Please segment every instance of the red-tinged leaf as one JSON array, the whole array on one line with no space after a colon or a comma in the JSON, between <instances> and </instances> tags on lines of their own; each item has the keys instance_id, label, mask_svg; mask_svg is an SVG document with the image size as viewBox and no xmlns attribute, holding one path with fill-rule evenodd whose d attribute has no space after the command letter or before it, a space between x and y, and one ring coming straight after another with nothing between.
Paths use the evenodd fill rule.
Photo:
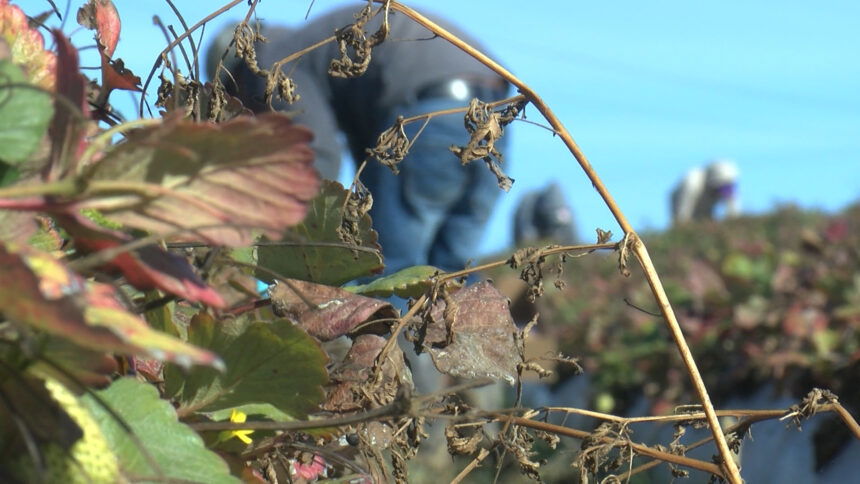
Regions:
<instances>
[{"instance_id":1,"label":"red-tinged leaf","mask_svg":"<svg viewBox=\"0 0 860 484\"><path fill-rule=\"evenodd\" d=\"M205 284L194 271L187 260L175 254L169 253L154 245L149 245L134 250L121 253L108 262L107 265L121 272L132 285L141 290L158 289L173 294L190 301L201 302L213 307L221 308L226 306L222 297L213 289ZM58 223L73 237L76 247L84 253L90 253L117 247L134 240L126 234L99 226L84 217L75 215L59 215L55 217Z\"/></svg>"},{"instance_id":2,"label":"red-tinged leaf","mask_svg":"<svg viewBox=\"0 0 860 484\"><path fill-rule=\"evenodd\" d=\"M8 0L0 0L0 40L4 40L9 47L12 62L22 68L30 82L48 90L53 90L55 85L56 56L51 52L44 49L44 40L38 30L30 27L27 17L19 7L9 4Z\"/></svg>"},{"instance_id":3,"label":"red-tinged leaf","mask_svg":"<svg viewBox=\"0 0 860 484\"><path fill-rule=\"evenodd\" d=\"M133 72L125 67L123 61L119 59L115 60L109 59L106 55L102 54L102 90L109 91L117 89L138 92L143 91L140 87L141 81L140 77L134 75Z\"/></svg>"},{"instance_id":4,"label":"red-tinged leaf","mask_svg":"<svg viewBox=\"0 0 860 484\"><path fill-rule=\"evenodd\" d=\"M515 338L517 330L510 312L508 300L490 283L482 282L463 289L450 296L451 308L442 299L438 300L431 311L432 323L428 325L424 341L438 370L448 375L466 378L479 378L486 377L505 381L512 385L515 381L518 366L522 361Z\"/></svg>"},{"instance_id":5,"label":"red-tinged leaf","mask_svg":"<svg viewBox=\"0 0 860 484\"><path fill-rule=\"evenodd\" d=\"M381 325L386 330L392 319L397 317L397 313L389 303L383 301L354 294L339 288L292 279L273 285L269 290L275 313L288 318L303 328L311 335L322 341L329 341L349 333L365 322L377 320L386 320ZM374 330L379 328L368 327L364 330Z\"/></svg>"},{"instance_id":6,"label":"red-tinged leaf","mask_svg":"<svg viewBox=\"0 0 860 484\"><path fill-rule=\"evenodd\" d=\"M109 328L112 332L120 337L124 342L142 350L135 351L136 354L163 361L171 362L183 367L188 368L194 364L210 366L220 370L224 370L224 364L214 353L196 347L149 327L143 319L125 310L117 299L116 289L111 285L90 282L86 295L85 319L89 325Z\"/></svg>"},{"instance_id":7,"label":"red-tinged leaf","mask_svg":"<svg viewBox=\"0 0 860 484\"><path fill-rule=\"evenodd\" d=\"M80 8L77 13L77 20L80 25L88 29L95 30L97 39L103 52L109 57L112 57L119 39L121 28L121 23L119 15L111 0L91 0Z\"/></svg>"},{"instance_id":8,"label":"red-tinged leaf","mask_svg":"<svg viewBox=\"0 0 860 484\"><path fill-rule=\"evenodd\" d=\"M89 113L86 95L87 79L80 73L78 52L60 30L53 30L52 34L57 47L58 56L57 71L57 98L54 103L54 116L49 129L51 141L51 165L47 173L48 180L55 180L74 166L62 167L59 163L73 163L83 151L86 146L85 137L86 131L85 122Z\"/></svg>"},{"instance_id":9,"label":"red-tinged leaf","mask_svg":"<svg viewBox=\"0 0 860 484\"><path fill-rule=\"evenodd\" d=\"M102 352L111 352L160 358L185 366L195 363L218 367L223 365L213 353L195 347L148 327L142 319L126 311L117 300L115 289L109 285L93 283L88 286L83 279L50 255L25 246L0 244L0 307L5 318L19 325L36 329L52 335L64 338L82 347Z\"/></svg>"},{"instance_id":10,"label":"red-tinged leaf","mask_svg":"<svg viewBox=\"0 0 860 484\"><path fill-rule=\"evenodd\" d=\"M158 234L173 235L180 229L187 229L179 238L229 246L250 245L259 231L270 238L280 240L285 228L299 223L305 216L309 203L317 192L319 181L313 166L313 153L308 144L312 136L306 128L293 124L285 115L271 113L255 117L240 117L221 124L197 123L176 117L167 118L161 125L137 130L124 142L91 167L89 189L79 206L97 208L107 217L127 226Z\"/></svg>"}]
</instances>

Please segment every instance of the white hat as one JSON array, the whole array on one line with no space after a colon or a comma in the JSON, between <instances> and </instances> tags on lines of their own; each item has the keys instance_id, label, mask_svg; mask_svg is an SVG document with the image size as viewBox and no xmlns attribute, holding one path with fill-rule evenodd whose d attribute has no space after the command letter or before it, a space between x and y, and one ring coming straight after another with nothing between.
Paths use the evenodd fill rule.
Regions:
<instances>
[{"instance_id":1,"label":"white hat","mask_svg":"<svg viewBox=\"0 0 860 484\"><path fill-rule=\"evenodd\" d=\"M734 184L739 176L739 170L734 161L727 159L717 159L710 163L706 170L706 184L710 187L717 187Z\"/></svg>"}]
</instances>

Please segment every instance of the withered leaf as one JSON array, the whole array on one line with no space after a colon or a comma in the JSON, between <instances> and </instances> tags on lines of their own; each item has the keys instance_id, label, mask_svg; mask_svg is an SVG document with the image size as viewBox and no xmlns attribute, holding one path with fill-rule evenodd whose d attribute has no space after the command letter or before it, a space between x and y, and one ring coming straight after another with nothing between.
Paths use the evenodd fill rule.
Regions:
<instances>
[{"instance_id":1,"label":"withered leaf","mask_svg":"<svg viewBox=\"0 0 860 484\"><path fill-rule=\"evenodd\" d=\"M427 328L425 341L436 367L440 372L453 376L468 378L492 378L513 384L516 378L518 365L522 363L515 337L517 330L510 312L508 300L490 282L482 282L463 289L446 298L457 308L447 308L448 304L443 300L437 300L430 313L431 322ZM445 310L452 321L445 322Z\"/></svg>"},{"instance_id":2,"label":"withered leaf","mask_svg":"<svg viewBox=\"0 0 860 484\"><path fill-rule=\"evenodd\" d=\"M0 213L0 240L25 244L31 237L37 233L38 229L34 214L25 212L2 210Z\"/></svg>"},{"instance_id":3,"label":"withered leaf","mask_svg":"<svg viewBox=\"0 0 860 484\"><path fill-rule=\"evenodd\" d=\"M322 341L329 341L352 332L361 324L376 320L387 320L365 330L378 329L380 325L386 329L393 318L397 317L397 311L387 302L354 294L339 288L292 279L270 286L269 293L276 314L289 318L304 329L311 335Z\"/></svg>"},{"instance_id":4,"label":"withered leaf","mask_svg":"<svg viewBox=\"0 0 860 484\"><path fill-rule=\"evenodd\" d=\"M470 135L470 139L466 146L452 146L448 149L455 154L463 165L479 159L483 159L492 173L497 177L499 187L507 192L511 187L514 181L503 172L500 165L503 157L495 146L496 141L503 135L503 127L514 119L523 107L520 103L508 105L503 111L494 111L488 104L476 99L472 99L467 113L464 119L465 127Z\"/></svg>"},{"instance_id":5,"label":"withered leaf","mask_svg":"<svg viewBox=\"0 0 860 484\"><path fill-rule=\"evenodd\" d=\"M446 427L444 432L450 455L468 455L476 452L480 443L483 439L483 435L479 427L462 427L451 424Z\"/></svg>"},{"instance_id":6,"label":"withered leaf","mask_svg":"<svg viewBox=\"0 0 860 484\"><path fill-rule=\"evenodd\" d=\"M412 387L411 376L407 369L402 351L396 345L392 347L382 367L382 377L375 388L366 388L376 359L388 340L376 335L364 334L357 337L343 361L332 370L331 375L333 386L329 389L326 403L322 406L326 411L347 412L371 408L389 403L394 399L401 385Z\"/></svg>"}]
</instances>

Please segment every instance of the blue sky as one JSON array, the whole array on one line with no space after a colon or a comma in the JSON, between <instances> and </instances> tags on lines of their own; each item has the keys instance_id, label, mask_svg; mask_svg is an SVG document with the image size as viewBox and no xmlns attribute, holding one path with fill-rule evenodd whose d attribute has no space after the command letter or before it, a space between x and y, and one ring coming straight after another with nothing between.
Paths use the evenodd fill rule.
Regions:
<instances>
[{"instance_id":1,"label":"blue sky","mask_svg":"<svg viewBox=\"0 0 860 484\"><path fill-rule=\"evenodd\" d=\"M613 2L478 0L469 1L425 0L404 3L447 16L486 43L493 55L541 95L573 135L637 231L663 228L669 223L668 193L685 171L714 157L734 158L741 168L740 195L743 210L757 214L785 202L832 211L860 198L860 30L855 26L860 14L859 2L737 1L712 2L617 0ZM502 250L511 243L510 217L517 201L524 194L552 180L560 181L573 208L580 234L590 238L596 226L620 233L613 219L562 143L540 128L519 122L508 131L512 139L506 170L516 181L512 190L502 198L483 244L483 253ZM141 77L147 74L164 38L150 20L154 9L165 22L182 29L163 2L117 2L124 24L117 55ZM261 17L294 25L301 22L310 2L266 0L257 8ZM212 2L176 1L190 25L218 6ZM316 0L310 16L338 5L356 2ZM242 5L207 29L210 34L226 21L245 14ZM19 2L30 14L47 8L47 1ZM78 45L88 44L88 33L82 32L73 37ZM529 109L529 120L542 121L536 110Z\"/></svg>"}]
</instances>

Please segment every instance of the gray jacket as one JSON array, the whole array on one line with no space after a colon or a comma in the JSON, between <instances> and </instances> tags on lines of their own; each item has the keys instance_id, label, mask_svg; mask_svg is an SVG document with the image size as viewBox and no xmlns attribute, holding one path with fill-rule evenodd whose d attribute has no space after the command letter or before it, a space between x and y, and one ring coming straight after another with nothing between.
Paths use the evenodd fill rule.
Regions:
<instances>
[{"instance_id":1,"label":"gray jacket","mask_svg":"<svg viewBox=\"0 0 860 484\"><path fill-rule=\"evenodd\" d=\"M300 100L292 105L279 101L272 104L275 109L294 113L297 121L310 126L315 133L314 147L317 152L317 167L325 178L336 178L341 152L336 133L340 131L347 137L353 157L364 160L364 149L373 145L377 137L395 115L398 107L414 101L423 87L458 77L487 79L494 83L498 76L489 69L443 39L434 37L432 33L405 16L392 12L389 18L391 29L389 36L382 44L374 48L369 68L362 76L348 79L334 78L328 74L330 62L340 57L337 44L331 42L284 66L284 72L296 82ZM354 22L354 14L362 8L358 5L340 8L325 14L296 30L279 27L264 28L263 33L269 42L258 46L257 53L259 67L268 68L275 62L335 34L337 30ZM239 82L239 96L247 106L258 112L269 109L262 100L266 82L243 68L230 69ZM433 21L483 52L483 45L445 21L434 17ZM381 14L364 26L369 36L377 30L381 22Z\"/></svg>"}]
</instances>

